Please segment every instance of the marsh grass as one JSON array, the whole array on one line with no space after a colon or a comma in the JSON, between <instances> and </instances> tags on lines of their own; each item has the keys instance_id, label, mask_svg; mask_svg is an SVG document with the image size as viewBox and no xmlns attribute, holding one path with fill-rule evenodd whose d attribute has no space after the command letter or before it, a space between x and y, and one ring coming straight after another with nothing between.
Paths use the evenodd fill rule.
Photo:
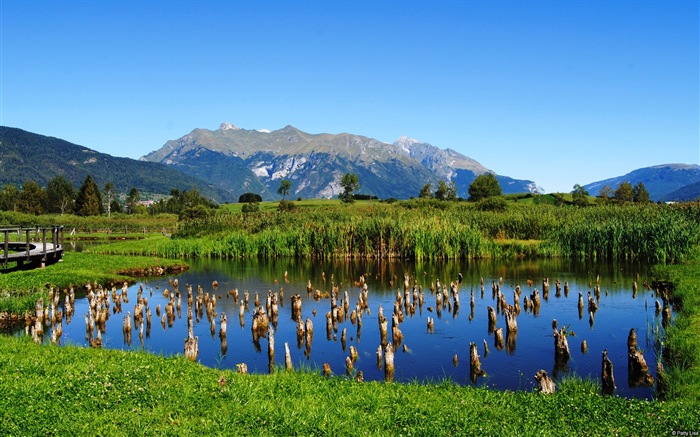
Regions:
<instances>
[{"instance_id":1,"label":"marsh grass","mask_svg":"<svg viewBox=\"0 0 700 437\"><path fill-rule=\"evenodd\" d=\"M309 370L289 372L278 371L271 375L238 375L234 371L210 369L179 357L163 357L145 353L36 345L26 338L2 337L0 341L0 409L3 413L0 429L1 435L152 435L156 434L199 435L501 435L641 435L664 435L675 429L697 429L700 423L691 404L667 403L599 396L586 381L565 382L555 395L545 396L532 392L500 392L479 388L461 386L445 381L435 384L389 384L378 382L361 383L339 376L326 379L318 372Z\"/></svg>"},{"instance_id":2,"label":"marsh grass","mask_svg":"<svg viewBox=\"0 0 700 437\"><path fill-rule=\"evenodd\" d=\"M247 214L232 212L232 206L207 217L178 223L176 232L171 240L149 237L139 242L92 249L96 253L125 253L169 257L262 258L289 257L323 259L356 257L365 258L388 257L419 259L448 259L540 257L557 257L599 259L636 259L652 263L680 261L691 257L700 240L700 204L685 206L651 205L641 206L598 206L585 208L511 204L505 212L479 211L473 204L414 200L394 203L366 203L352 206L329 203L324 207L299 208L291 212L263 212Z\"/></svg>"}]
</instances>

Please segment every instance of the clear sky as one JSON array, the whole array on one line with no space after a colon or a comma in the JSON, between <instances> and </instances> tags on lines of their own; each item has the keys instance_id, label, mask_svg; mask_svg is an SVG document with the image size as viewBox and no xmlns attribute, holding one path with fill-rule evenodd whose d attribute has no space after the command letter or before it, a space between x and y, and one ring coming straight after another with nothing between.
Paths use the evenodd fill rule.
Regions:
<instances>
[{"instance_id":1,"label":"clear sky","mask_svg":"<svg viewBox=\"0 0 700 437\"><path fill-rule=\"evenodd\" d=\"M356 133L391 143L402 135L461 152L502 175L536 181L546 192L570 191L575 183L583 184L624 174L637 168L666 163L700 163L699 9L699 1L366 1L134 1L122 0L70 1L0 0L0 124L60 138L112 155L137 158L197 128L216 129L224 120L246 129L277 129L289 124L309 133Z\"/></svg>"}]
</instances>

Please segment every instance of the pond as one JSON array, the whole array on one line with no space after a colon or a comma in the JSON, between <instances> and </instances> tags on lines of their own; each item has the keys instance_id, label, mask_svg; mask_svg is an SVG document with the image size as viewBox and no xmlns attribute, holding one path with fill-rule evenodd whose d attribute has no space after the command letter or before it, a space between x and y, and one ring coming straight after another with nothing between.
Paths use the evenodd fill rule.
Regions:
<instances>
[{"instance_id":1,"label":"pond","mask_svg":"<svg viewBox=\"0 0 700 437\"><path fill-rule=\"evenodd\" d=\"M186 284L192 285L195 302L200 286L203 294L217 297L214 326L203 311L193 322L194 335L198 337L198 362L213 368L235 368L238 363L246 363L249 372L268 373L268 339L255 343L251 331L256 294L264 309L269 290L279 295L279 313L274 331L275 367L282 369L285 363L285 342L289 345L293 366L320 370L326 362L335 375L344 376L351 345L358 351L352 374L362 371L364 380L385 380L384 370L378 366L377 351L380 341L378 314L380 305L388 321L388 340L392 341L392 314L398 294L404 297L404 275L409 275L409 300L413 302L413 285L424 292L424 305L415 304L415 313L402 303L403 321L398 325L404 339L395 349L395 381L437 381L447 378L460 384L473 384L470 377L470 342L475 343L485 375L474 384L500 390L534 390L534 373L543 368L557 381L569 373L600 380L604 348L613 364L617 396L652 399L654 388L628 385L628 334L633 327L637 334L639 347L654 376L660 336L663 332L662 317L654 308L658 297L642 284L648 280L648 266L637 263L599 263L565 260L538 260L435 262L389 261L209 260L193 260L191 270L176 277L151 279L129 286L119 314L112 303L101 347L124 349L142 349L164 355L182 354L188 333ZM508 304L514 305L516 284L521 286L517 335L509 337L503 346L496 344L496 333L489 329L488 307L499 308L492 288L498 285ZM63 324L62 344L90 346L83 315L89 312L88 298L76 296L72 321ZM337 285L339 307L347 290L349 298L349 314L327 336L326 313L330 311L332 286ZM292 295L301 296L301 318L313 321L314 334L308 350L305 341L297 342L297 324L292 319ZM565 363L555 361L552 321L556 318L559 328L565 328L571 356ZM150 329L144 329L142 340L133 318L139 288L153 315ZM449 291L451 282L459 281L460 306L437 305L436 280ZM171 324L161 322L170 293L174 293L173 280L178 280L183 305ZM365 278L368 292L367 310L363 311L361 328L348 317L358 303L360 276ZM537 288L542 303L537 311L524 309L524 301ZM249 303L241 320L232 291L237 289L239 302L248 291ZM128 310L132 320L132 338L126 339L121 330ZM223 345L219 334L221 313L227 315L227 336ZM498 311L495 329L502 328L506 339L506 316ZM588 310L589 292L599 307L591 321ZM550 287L548 297L543 291L543 278L549 278ZM579 311L579 292L587 305ZM474 294L474 311L469 303L472 289ZM595 285L599 284L599 299L595 299ZM555 280L561 282L561 292L556 291ZM428 318L434 319L432 329L428 328ZM161 306L161 317L156 316L156 307ZM637 293L633 289L635 280L639 285ZM580 347L585 339L587 351ZM312 293L306 292L310 281Z\"/></svg>"}]
</instances>

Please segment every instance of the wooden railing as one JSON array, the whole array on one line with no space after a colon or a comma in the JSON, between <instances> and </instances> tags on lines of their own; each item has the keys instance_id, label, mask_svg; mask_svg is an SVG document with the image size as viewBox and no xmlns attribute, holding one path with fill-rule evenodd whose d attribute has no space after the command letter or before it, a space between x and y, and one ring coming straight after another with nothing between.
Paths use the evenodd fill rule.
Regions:
<instances>
[{"instance_id":1,"label":"wooden railing","mask_svg":"<svg viewBox=\"0 0 700 437\"><path fill-rule=\"evenodd\" d=\"M3 241L2 252L0 252L0 263L5 269L9 262L16 262L19 267L25 262L32 262L44 264L48 262L57 261L62 257L63 249L64 230L63 226L39 227L30 228L10 227L0 228L0 231L3 235ZM32 233L34 233L34 241L32 241ZM47 232L49 239L51 240L47 241ZM16 235L16 239L10 238Z\"/></svg>"}]
</instances>

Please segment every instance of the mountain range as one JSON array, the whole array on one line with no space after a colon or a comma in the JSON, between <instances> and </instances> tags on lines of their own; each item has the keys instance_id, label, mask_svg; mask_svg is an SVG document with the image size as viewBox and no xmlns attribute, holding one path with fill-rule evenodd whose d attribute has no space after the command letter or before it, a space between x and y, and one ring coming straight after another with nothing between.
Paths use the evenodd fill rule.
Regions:
<instances>
[{"instance_id":1,"label":"mountain range","mask_svg":"<svg viewBox=\"0 0 700 437\"><path fill-rule=\"evenodd\" d=\"M159 149L144 156L141 160L161 163L206 181L236 198L245 191L259 193L265 199L278 199L277 189L282 179L289 179L292 183L292 196L307 198L330 198L342 192L340 182L344 173L357 173L361 188L358 192L382 198L406 198L417 196L422 186L431 182L435 188L440 180L455 182L459 197L468 197L467 189L476 176L490 171L476 161L450 149L443 150L429 144L403 136L392 144L363 136L345 133L337 134L309 134L289 125L279 130L263 131L242 129L228 123L222 123L218 130L196 129L179 139L168 141ZM537 186L533 181L516 179L496 174L504 193L534 192Z\"/></svg>"},{"instance_id":2,"label":"mountain range","mask_svg":"<svg viewBox=\"0 0 700 437\"><path fill-rule=\"evenodd\" d=\"M600 190L606 185L614 190L623 182L627 181L634 185L642 181L653 201L688 201L700 199L700 166L693 164L665 164L638 169L624 175L584 185L589 194L595 196L600 194Z\"/></svg>"},{"instance_id":3,"label":"mountain range","mask_svg":"<svg viewBox=\"0 0 700 437\"><path fill-rule=\"evenodd\" d=\"M112 181L117 192L126 193L133 186L145 194L167 195L174 188L181 190L196 188L201 194L218 202L236 202L243 192L259 193L267 200L278 199L277 189L282 178L292 180L292 198L329 198L341 192L340 180L347 171L356 173L360 181L360 193L374 195L380 198L406 198L417 195L424 184L432 183L434 189L440 180L456 182L459 197L466 198L468 186L476 176L490 171L478 162L451 149L443 149L403 136L391 144L354 134L309 134L290 126L274 131L245 130L224 122L217 130L196 129L179 139L166 142L162 147L137 160L115 157L56 138L29 132L16 128L0 126L0 188L6 184L20 185L26 181L33 180L46 187L49 180L61 175L67 178L77 189L89 173L100 187ZM608 185L614 190L624 181L644 184L654 201L678 201L700 199L700 165L668 164L638 169L622 176L591 183L584 186L591 195L598 195L602 187ZM535 192L535 182L496 175L505 193Z\"/></svg>"},{"instance_id":4,"label":"mountain range","mask_svg":"<svg viewBox=\"0 0 700 437\"><path fill-rule=\"evenodd\" d=\"M161 164L111 156L64 140L29 132L16 128L0 126L0 187L7 184L20 185L27 181L34 181L45 188L49 181L60 175L65 177L77 190L88 175L92 175L99 188L104 187L107 182L113 182L116 192L127 193L133 186L145 194L168 194L174 187L181 191L196 188L202 195L222 202L227 194L201 180Z\"/></svg>"}]
</instances>

